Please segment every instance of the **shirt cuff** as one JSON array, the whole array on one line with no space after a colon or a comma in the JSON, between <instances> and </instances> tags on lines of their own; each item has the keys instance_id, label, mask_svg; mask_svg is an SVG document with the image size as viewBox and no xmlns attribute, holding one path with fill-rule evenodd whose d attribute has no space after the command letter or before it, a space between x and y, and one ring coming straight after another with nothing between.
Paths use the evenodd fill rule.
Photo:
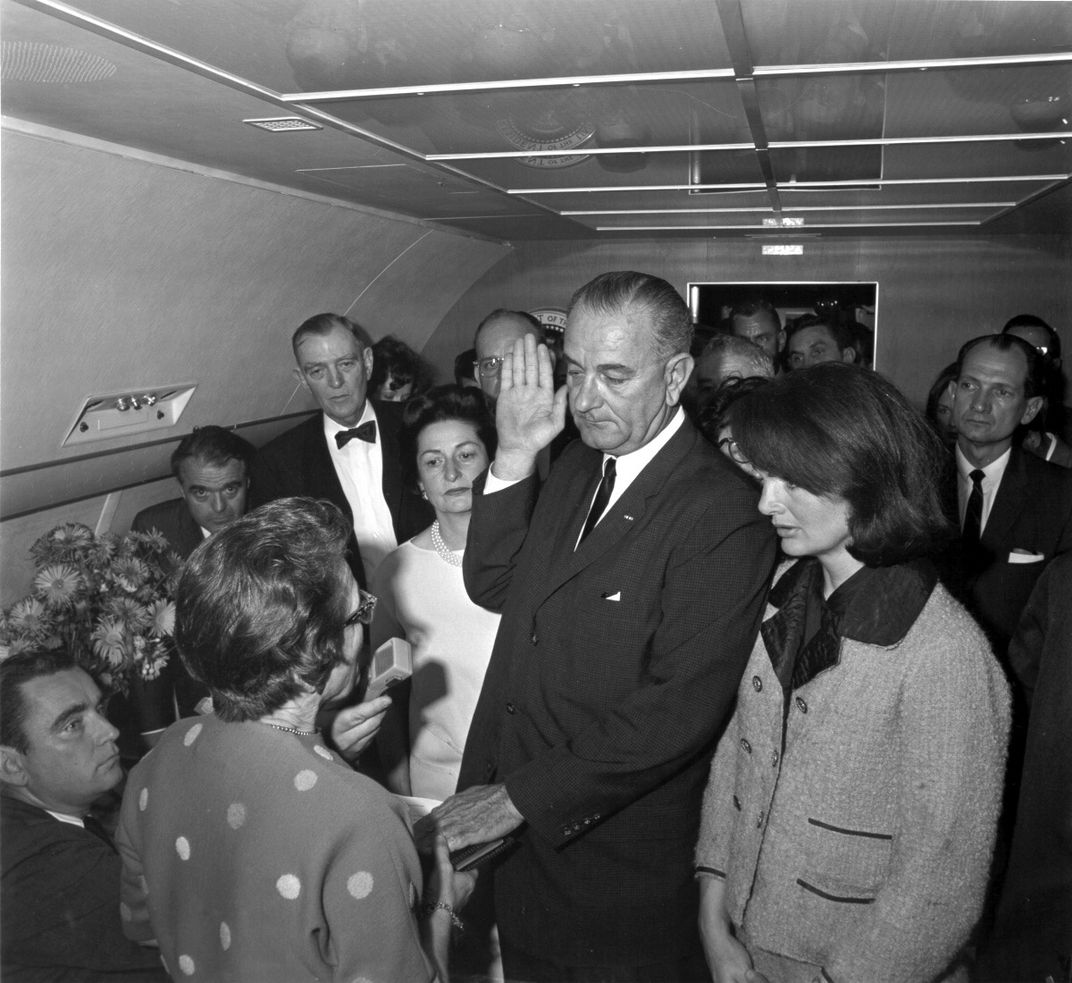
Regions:
<instances>
[{"instance_id":1,"label":"shirt cuff","mask_svg":"<svg viewBox=\"0 0 1072 983\"><path fill-rule=\"evenodd\" d=\"M501 479L494 474L494 462L493 462L487 473L484 486L483 492L486 496L505 489L527 479L523 478L512 480Z\"/></svg>"}]
</instances>

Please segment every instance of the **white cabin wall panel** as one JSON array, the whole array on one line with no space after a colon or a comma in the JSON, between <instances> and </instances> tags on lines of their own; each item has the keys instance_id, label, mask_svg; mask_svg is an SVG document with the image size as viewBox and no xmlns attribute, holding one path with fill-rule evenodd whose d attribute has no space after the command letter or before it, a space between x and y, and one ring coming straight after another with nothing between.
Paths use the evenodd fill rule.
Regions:
<instances>
[{"instance_id":1,"label":"white cabin wall panel","mask_svg":"<svg viewBox=\"0 0 1072 983\"><path fill-rule=\"evenodd\" d=\"M85 395L192 381L199 386L174 435L176 439L196 425L244 423L313 408L305 392L295 392L288 337L301 321L318 311L347 311L361 297L355 313L419 348L459 295L510 247L427 227L415 221L213 174L177 162L163 163L108 145L106 150L42 127L43 135L8 128L3 133L3 360L0 372L0 473L84 454L87 446L62 451L59 445ZM76 462L2 480L0 503L5 516L165 475L172 442L145 450ZM137 437L90 444L95 451L138 446Z\"/></svg>"}]
</instances>

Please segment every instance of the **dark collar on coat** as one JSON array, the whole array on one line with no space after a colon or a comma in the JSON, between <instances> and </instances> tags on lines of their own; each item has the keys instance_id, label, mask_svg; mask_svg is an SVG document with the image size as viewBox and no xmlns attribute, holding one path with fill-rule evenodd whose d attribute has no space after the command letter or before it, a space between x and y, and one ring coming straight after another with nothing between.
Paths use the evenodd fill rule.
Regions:
<instances>
[{"instance_id":1,"label":"dark collar on coat","mask_svg":"<svg viewBox=\"0 0 1072 983\"><path fill-rule=\"evenodd\" d=\"M867 644L888 647L901 641L914 623L937 582L937 570L929 560L918 560L886 567L863 567L825 600L821 601L822 569L817 558L804 558L790 567L772 589L768 602L779 610L761 625L761 634L776 672L785 687L796 689L839 662L841 639L846 638ZM802 648L807 621L809 603L816 604L816 597L821 607L820 628Z\"/></svg>"}]
</instances>

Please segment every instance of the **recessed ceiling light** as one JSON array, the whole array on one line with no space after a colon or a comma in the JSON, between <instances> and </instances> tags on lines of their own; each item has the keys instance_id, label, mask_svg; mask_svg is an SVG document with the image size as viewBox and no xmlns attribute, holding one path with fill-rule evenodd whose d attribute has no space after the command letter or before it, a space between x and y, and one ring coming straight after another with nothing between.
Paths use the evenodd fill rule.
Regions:
<instances>
[{"instance_id":1,"label":"recessed ceiling light","mask_svg":"<svg viewBox=\"0 0 1072 983\"><path fill-rule=\"evenodd\" d=\"M250 119L243 120L244 123L272 132L285 132L311 130L321 130L321 126L298 117L285 117Z\"/></svg>"}]
</instances>

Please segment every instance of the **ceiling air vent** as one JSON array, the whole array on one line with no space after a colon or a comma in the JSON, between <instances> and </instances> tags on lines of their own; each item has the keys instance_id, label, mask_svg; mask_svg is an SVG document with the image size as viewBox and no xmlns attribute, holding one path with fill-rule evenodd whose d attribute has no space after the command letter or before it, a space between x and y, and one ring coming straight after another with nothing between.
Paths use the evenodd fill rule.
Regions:
<instances>
[{"instance_id":1,"label":"ceiling air vent","mask_svg":"<svg viewBox=\"0 0 1072 983\"><path fill-rule=\"evenodd\" d=\"M5 82L23 82L65 84L96 82L111 78L117 71L116 65L103 58L79 49L38 42L4 41L0 47L0 79Z\"/></svg>"},{"instance_id":2,"label":"ceiling air vent","mask_svg":"<svg viewBox=\"0 0 1072 983\"><path fill-rule=\"evenodd\" d=\"M285 132L315 130L321 130L321 126L298 117L286 117L251 119L242 120L243 122L252 126L272 132Z\"/></svg>"}]
</instances>

